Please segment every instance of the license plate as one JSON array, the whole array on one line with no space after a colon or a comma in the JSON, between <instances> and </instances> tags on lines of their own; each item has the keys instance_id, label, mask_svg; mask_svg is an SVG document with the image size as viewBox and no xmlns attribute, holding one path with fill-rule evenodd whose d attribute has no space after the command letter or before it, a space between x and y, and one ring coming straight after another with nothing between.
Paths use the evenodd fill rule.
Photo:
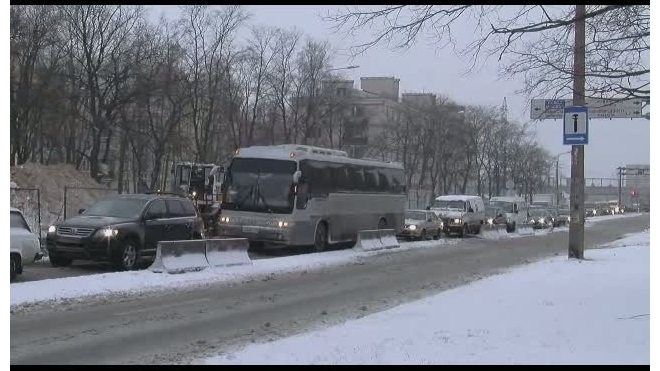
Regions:
<instances>
[{"instance_id":1,"label":"license plate","mask_svg":"<svg viewBox=\"0 0 660 371\"><path fill-rule=\"evenodd\" d=\"M243 232L246 233L258 233L259 229L257 227L249 226L243 226L242 229Z\"/></svg>"}]
</instances>

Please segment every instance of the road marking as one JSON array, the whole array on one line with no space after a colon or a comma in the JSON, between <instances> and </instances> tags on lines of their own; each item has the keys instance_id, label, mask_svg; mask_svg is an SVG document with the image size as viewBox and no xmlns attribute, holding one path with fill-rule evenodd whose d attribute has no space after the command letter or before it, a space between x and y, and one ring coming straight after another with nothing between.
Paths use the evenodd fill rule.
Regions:
<instances>
[{"instance_id":1,"label":"road marking","mask_svg":"<svg viewBox=\"0 0 660 371\"><path fill-rule=\"evenodd\" d=\"M147 312L160 310L164 309L162 305L160 306L156 306L128 311L117 313L115 313L115 316L122 316ZM167 308L179 307L182 306L199 303L208 302L212 300L211 298L202 298L175 304L171 304L167 305Z\"/></svg>"}]
</instances>

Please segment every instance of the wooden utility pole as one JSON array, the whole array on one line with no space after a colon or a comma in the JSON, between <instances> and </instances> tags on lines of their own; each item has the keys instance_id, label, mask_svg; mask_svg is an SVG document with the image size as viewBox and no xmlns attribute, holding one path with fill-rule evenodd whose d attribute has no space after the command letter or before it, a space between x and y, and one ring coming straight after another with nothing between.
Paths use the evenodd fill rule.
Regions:
<instances>
[{"instance_id":1,"label":"wooden utility pole","mask_svg":"<svg viewBox=\"0 0 660 371\"><path fill-rule=\"evenodd\" d=\"M584 145L572 145L571 158L571 185L570 208L571 217L569 229L569 249L568 254L570 258L584 259L584 227L585 211L584 204L585 200L584 157ZM586 5L576 5L575 9L574 28L575 34L574 51L573 94L573 106L585 106L585 25Z\"/></svg>"}]
</instances>

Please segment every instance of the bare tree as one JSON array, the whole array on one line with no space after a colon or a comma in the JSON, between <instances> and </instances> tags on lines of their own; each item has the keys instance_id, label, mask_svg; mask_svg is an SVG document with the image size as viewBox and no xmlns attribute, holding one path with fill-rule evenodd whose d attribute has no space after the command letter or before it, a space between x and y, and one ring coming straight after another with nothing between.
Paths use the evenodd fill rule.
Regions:
<instances>
[{"instance_id":1,"label":"bare tree","mask_svg":"<svg viewBox=\"0 0 660 371\"><path fill-rule=\"evenodd\" d=\"M158 29L154 29L147 35L149 44L146 53L150 56L143 61L139 83L139 94L136 100L136 105L142 108L142 121L145 122L146 136L149 140L145 143L151 150L152 163L149 189L156 189L161 172L162 163L176 129L187 114L186 110L190 101L185 88L186 77L181 67L184 52L178 42L178 36L174 28L162 19Z\"/></svg>"},{"instance_id":2,"label":"bare tree","mask_svg":"<svg viewBox=\"0 0 660 371\"><path fill-rule=\"evenodd\" d=\"M213 132L220 116L219 109L227 105L222 95L230 83L228 72L229 68L228 64L232 59L233 43L236 32L248 16L241 6L227 6L217 10L212 10L207 6L184 6L181 22L183 29L183 38L182 43L187 46L186 61L190 75L189 80L190 93L192 101L191 106L191 125L193 130L196 153L196 161L208 161Z\"/></svg>"},{"instance_id":3,"label":"bare tree","mask_svg":"<svg viewBox=\"0 0 660 371\"><path fill-rule=\"evenodd\" d=\"M295 123L294 135L293 140L305 144L312 141L320 136L319 123L318 119L326 97L322 95L322 81L328 77L328 70L331 65L331 50L328 42L319 42L309 38L302 47L297 56L296 63L296 77L293 92L294 98L293 111Z\"/></svg>"},{"instance_id":4,"label":"bare tree","mask_svg":"<svg viewBox=\"0 0 660 371\"><path fill-rule=\"evenodd\" d=\"M66 32L66 52L73 56L74 62L79 66L81 74L70 77L80 82L87 93L85 109L91 134L91 145L89 157L90 167L90 175L98 180L99 172L99 159L103 137L111 138L112 124L120 106L126 103L129 94L124 87L130 77L130 69L135 65L129 61L138 51L134 50L130 41L134 36L134 32L142 18L142 8L134 6L106 6L102 5L86 6L60 6Z\"/></svg>"},{"instance_id":5,"label":"bare tree","mask_svg":"<svg viewBox=\"0 0 660 371\"><path fill-rule=\"evenodd\" d=\"M273 97L272 102L278 114L284 142L288 144L291 140L292 130L290 116L292 102L291 98L293 86L294 74L294 60L301 36L301 31L294 29L292 30L279 30L271 52L274 57L273 66L268 77L268 80ZM275 143L275 126L274 122L271 131L271 143Z\"/></svg>"},{"instance_id":6,"label":"bare tree","mask_svg":"<svg viewBox=\"0 0 660 371\"><path fill-rule=\"evenodd\" d=\"M57 65L62 53L56 45L59 36L58 23L59 16L55 6L29 6L11 6L10 11L11 72L10 77L10 123L11 164L23 163L29 159L35 160L35 154L39 152L39 161L44 162L44 143L48 136L49 127L43 123L45 110L50 110L46 102L58 96L53 87L57 83Z\"/></svg>"},{"instance_id":7,"label":"bare tree","mask_svg":"<svg viewBox=\"0 0 660 371\"><path fill-rule=\"evenodd\" d=\"M324 19L335 24L335 29L350 35L372 31L371 38L352 47L353 54L361 53L382 42L395 49L406 49L412 46L421 35L429 35L441 49L451 45L460 55L471 57L470 71L478 63L492 57L507 61L502 71L507 76L524 75L526 84L524 92L540 94L551 92L560 95L571 93L571 87L565 82L572 79L571 54L565 50L573 45L568 38L574 21L574 10L566 7L551 7L536 5L515 7L460 5L451 6L439 5L402 5L364 9L353 7L328 14ZM646 5L609 5L605 6L590 6L585 16L587 27L587 87L586 96L611 97L648 97L650 93L649 72L650 7ZM474 24L475 40L459 48L452 32L458 24Z\"/></svg>"}]
</instances>

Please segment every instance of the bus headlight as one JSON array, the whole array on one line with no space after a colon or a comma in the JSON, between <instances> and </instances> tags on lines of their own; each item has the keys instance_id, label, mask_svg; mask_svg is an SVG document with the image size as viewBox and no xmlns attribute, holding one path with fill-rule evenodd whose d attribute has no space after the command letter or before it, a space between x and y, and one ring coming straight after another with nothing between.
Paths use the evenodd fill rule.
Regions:
<instances>
[{"instance_id":1,"label":"bus headlight","mask_svg":"<svg viewBox=\"0 0 660 371\"><path fill-rule=\"evenodd\" d=\"M460 224L461 224L461 219L457 218L453 220L455 222L453 223Z\"/></svg>"},{"instance_id":2,"label":"bus headlight","mask_svg":"<svg viewBox=\"0 0 660 371\"><path fill-rule=\"evenodd\" d=\"M224 223L229 223L229 218L227 217L222 217L221 216L220 221Z\"/></svg>"},{"instance_id":3,"label":"bus headlight","mask_svg":"<svg viewBox=\"0 0 660 371\"><path fill-rule=\"evenodd\" d=\"M416 225L410 225L409 228L409 230L413 231L416 230L417 226L416 228Z\"/></svg>"},{"instance_id":4,"label":"bus headlight","mask_svg":"<svg viewBox=\"0 0 660 371\"><path fill-rule=\"evenodd\" d=\"M540 224L544 224L545 223L545 219L544 218L540 218L539 221Z\"/></svg>"},{"instance_id":5,"label":"bus headlight","mask_svg":"<svg viewBox=\"0 0 660 371\"><path fill-rule=\"evenodd\" d=\"M288 227L289 225L289 223L285 221L278 221L278 227L282 228L283 227Z\"/></svg>"}]
</instances>

